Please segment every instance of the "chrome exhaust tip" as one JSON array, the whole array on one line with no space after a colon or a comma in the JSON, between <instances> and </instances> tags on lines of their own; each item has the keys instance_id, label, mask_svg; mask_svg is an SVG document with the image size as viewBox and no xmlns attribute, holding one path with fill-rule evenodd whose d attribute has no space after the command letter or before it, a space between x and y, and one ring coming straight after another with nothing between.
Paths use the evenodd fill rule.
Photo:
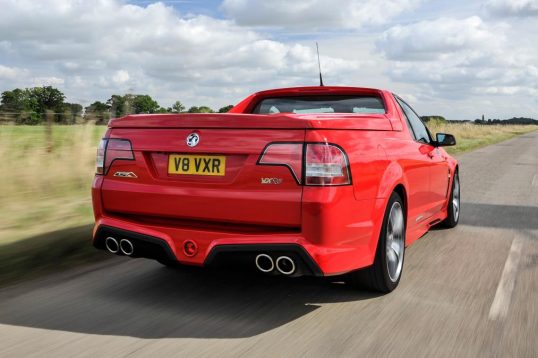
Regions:
<instances>
[{"instance_id":1,"label":"chrome exhaust tip","mask_svg":"<svg viewBox=\"0 0 538 358\"><path fill-rule=\"evenodd\" d=\"M261 272L268 273L273 271L275 267L272 257L266 254L260 254L256 256L255 262L256 266Z\"/></svg>"},{"instance_id":2,"label":"chrome exhaust tip","mask_svg":"<svg viewBox=\"0 0 538 358\"><path fill-rule=\"evenodd\" d=\"M290 257L286 256L281 256L277 258L276 263L276 267L278 271L282 274L287 276L292 275L294 274L296 270L296 266L294 262Z\"/></svg>"},{"instance_id":3,"label":"chrome exhaust tip","mask_svg":"<svg viewBox=\"0 0 538 358\"><path fill-rule=\"evenodd\" d=\"M119 253L120 247L117 240L115 238L111 237L107 237L105 240L105 245L107 250L112 253L115 254Z\"/></svg>"},{"instance_id":4,"label":"chrome exhaust tip","mask_svg":"<svg viewBox=\"0 0 538 358\"><path fill-rule=\"evenodd\" d=\"M120 242L120 248L122 253L127 256L131 256L134 252L134 247L131 241L130 241L126 239L122 239Z\"/></svg>"}]
</instances>

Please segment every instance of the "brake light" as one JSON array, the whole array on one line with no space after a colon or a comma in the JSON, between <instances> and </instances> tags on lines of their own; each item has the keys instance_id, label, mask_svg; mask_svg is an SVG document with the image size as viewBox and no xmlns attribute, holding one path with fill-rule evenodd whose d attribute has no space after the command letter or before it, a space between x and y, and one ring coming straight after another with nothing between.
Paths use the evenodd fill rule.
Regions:
<instances>
[{"instance_id":1,"label":"brake light","mask_svg":"<svg viewBox=\"0 0 538 358\"><path fill-rule=\"evenodd\" d=\"M351 179L349 171L349 165L347 157L343 150L339 147L335 145L326 143L306 143L305 164L305 185L322 186L347 185L351 184Z\"/></svg>"},{"instance_id":2,"label":"brake light","mask_svg":"<svg viewBox=\"0 0 538 358\"><path fill-rule=\"evenodd\" d=\"M288 167L298 184L317 186L351 185L351 179L348 159L344 151L336 145L325 143L271 143L266 148L260 157L257 164L264 165L284 166ZM303 150L304 152L304 162L303 159Z\"/></svg>"},{"instance_id":3,"label":"brake light","mask_svg":"<svg viewBox=\"0 0 538 358\"><path fill-rule=\"evenodd\" d=\"M109 138L111 139L102 139L99 144L97 151L96 164L96 174L107 174L108 170L113 162L116 160L135 160L134 155L131 144L129 140L125 139Z\"/></svg>"},{"instance_id":4,"label":"brake light","mask_svg":"<svg viewBox=\"0 0 538 358\"><path fill-rule=\"evenodd\" d=\"M284 166L288 167L298 184L302 183L302 167L303 143L271 143L264 150L259 159L257 164L262 165Z\"/></svg>"}]
</instances>

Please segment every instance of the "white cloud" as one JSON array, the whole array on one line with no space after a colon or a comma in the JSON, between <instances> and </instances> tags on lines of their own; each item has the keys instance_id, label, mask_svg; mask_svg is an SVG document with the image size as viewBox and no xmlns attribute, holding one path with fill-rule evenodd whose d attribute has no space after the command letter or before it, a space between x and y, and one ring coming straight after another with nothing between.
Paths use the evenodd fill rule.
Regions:
<instances>
[{"instance_id":1,"label":"white cloud","mask_svg":"<svg viewBox=\"0 0 538 358\"><path fill-rule=\"evenodd\" d=\"M65 83L65 79L53 76L49 76L47 77L33 77L32 80L32 85L37 87L44 86L57 86L55 87L61 86Z\"/></svg>"},{"instance_id":2,"label":"white cloud","mask_svg":"<svg viewBox=\"0 0 538 358\"><path fill-rule=\"evenodd\" d=\"M464 19L442 18L431 21L423 21L406 25L397 25L385 31L376 43L377 48L391 62L385 73L396 82L413 84L415 93L418 98L431 100L442 99L446 101L474 101L486 97L524 95L509 100L513 103L518 102L527 102L524 96L532 96L538 87L538 72L535 64L538 58L537 50L519 45L512 28L509 24L487 24L480 17L474 16ZM492 107L496 107L497 112L505 111L508 107L506 102L498 101Z\"/></svg>"},{"instance_id":3,"label":"white cloud","mask_svg":"<svg viewBox=\"0 0 538 358\"><path fill-rule=\"evenodd\" d=\"M26 75L27 71L23 69L12 67L4 66L0 64L0 79L7 80L14 80L18 78L19 76Z\"/></svg>"},{"instance_id":4,"label":"white cloud","mask_svg":"<svg viewBox=\"0 0 538 358\"><path fill-rule=\"evenodd\" d=\"M120 71L116 71L113 77L112 77L115 82L119 84L121 84L127 82L130 78L129 74L127 71L123 70L118 70Z\"/></svg>"},{"instance_id":5,"label":"white cloud","mask_svg":"<svg viewBox=\"0 0 538 358\"><path fill-rule=\"evenodd\" d=\"M337 1L317 0L274 0L270 1L262 0L223 0L222 8L229 17L235 19L238 24L257 27L270 26L280 27L312 29L327 28L335 29L340 28L356 29L368 25L377 25L386 23L391 19L400 14L417 6L420 1L416 0L390 0L386 1L368 0L341 0Z\"/></svg>"},{"instance_id":6,"label":"white cloud","mask_svg":"<svg viewBox=\"0 0 538 358\"><path fill-rule=\"evenodd\" d=\"M396 25L383 33L377 43L378 47L389 59L404 60L430 60L439 59L448 54L464 50L472 50L478 52L497 48L504 37L502 33L495 28L487 25L477 15L464 19L439 18L435 20L423 21L407 25Z\"/></svg>"},{"instance_id":7,"label":"white cloud","mask_svg":"<svg viewBox=\"0 0 538 358\"><path fill-rule=\"evenodd\" d=\"M222 20L200 15L183 16L174 9L159 2L143 7L123 3L117 0L102 0L95 2L76 0L45 0L37 2L28 0L3 1L0 16L0 42L10 49L8 60L26 62L36 80L28 79L26 86L41 82L64 84L65 91L86 103L95 99L105 99L113 93L129 91L149 93L166 106L177 99L199 106L202 97L209 98L212 105L217 106L240 100L253 90L286 84L314 84L317 74L316 58L312 48L296 44L289 44L270 39L265 35L244 28L229 20ZM359 66L359 62L328 57L323 57L327 74L336 80L347 75L349 70Z\"/></svg>"},{"instance_id":8,"label":"white cloud","mask_svg":"<svg viewBox=\"0 0 538 358\"><path fill-rule=\"evenodd\" d=\"M534 16L538 16L538 0L489 0L486 4L487 10L493 14L500 16L529 17Z\"/></svg>"}]
</instances>

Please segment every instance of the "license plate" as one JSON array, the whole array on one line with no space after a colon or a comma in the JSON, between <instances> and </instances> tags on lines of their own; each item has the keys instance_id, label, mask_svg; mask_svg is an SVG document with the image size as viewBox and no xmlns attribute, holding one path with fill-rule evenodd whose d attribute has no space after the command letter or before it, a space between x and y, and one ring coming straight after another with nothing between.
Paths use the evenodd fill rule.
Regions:
<instances>
[{"instance_id":1,"label":"license plate","mask_svg":"<svg viewBox=\"0 0 538 358\"><path fill-rule=\"evenodd\" d=\"M196 175L221 176L225 176L225 168L226 156L192 155L169 155L168 166L168 173L171 174Z\"/></svg>"}]
</instances>

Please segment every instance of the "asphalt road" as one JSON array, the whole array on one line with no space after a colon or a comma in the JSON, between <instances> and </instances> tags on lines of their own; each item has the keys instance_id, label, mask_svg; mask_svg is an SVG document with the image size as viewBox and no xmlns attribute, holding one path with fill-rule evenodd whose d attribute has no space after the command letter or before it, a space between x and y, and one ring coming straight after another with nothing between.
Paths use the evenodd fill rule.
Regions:
<instances>
[{"instance_id":1,"label":"asphalt road","mask_svg":"<svg viewBox=\"0 0 538 358\"><path fill-rule=\"evenodd\" d=\"M280 357L317 356L338 357L408 356L413 357L538 357L538 131L460 156L463 206L460 224L455 230L433 230L407 249L402 281L397 291L384 296L351 289L341 283L311 278L288 279L276 277L264 277L248 272L229 274L196 270L178 271L167 269L152 261L115 258L106 262L32 281L0 291L0 357L84 357L127 356L240 357L247 356Z\"/></svg>"}]
</instances>

